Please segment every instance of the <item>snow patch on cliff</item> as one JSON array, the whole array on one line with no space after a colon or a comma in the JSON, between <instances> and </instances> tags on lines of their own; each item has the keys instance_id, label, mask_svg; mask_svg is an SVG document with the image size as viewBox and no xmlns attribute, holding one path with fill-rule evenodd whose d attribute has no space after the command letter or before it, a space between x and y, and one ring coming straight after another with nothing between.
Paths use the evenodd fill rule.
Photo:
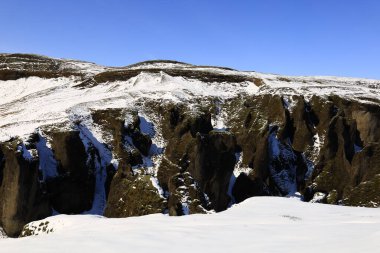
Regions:
<instances>
[{"instance_id":1,"label":"snow patch on cliff","mask_svg":"<svg viewBox=\"0 0 380 253\"><path fill-rule=\"evenodd\" d=\"M38 152L39 160L39 169L42 173L43 178L44 182L46 179L53 178L58 176L57 166L57 162L55 159L54 154L48 141L47 138L41 130L39 129L37 132L39 137L39 141L37 142L36 147Z\"/></svg>"}]
</instances>

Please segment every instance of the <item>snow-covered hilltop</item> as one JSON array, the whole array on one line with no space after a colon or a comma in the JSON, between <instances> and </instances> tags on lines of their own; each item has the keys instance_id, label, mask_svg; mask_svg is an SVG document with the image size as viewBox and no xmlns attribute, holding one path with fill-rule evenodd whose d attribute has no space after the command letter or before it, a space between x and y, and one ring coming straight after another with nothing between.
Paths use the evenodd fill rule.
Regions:
<instances>
[{"instance_id":1,"label":"snow-covered hilltop","mask_svg":"<svg viewBox=\"0 0 380 253\"><path fill-rule=\"evenodd\" d=\"M330 77L295 77L240 71L221 67L199 66L173 61L148 61L124 67L107 67L81 61L54 59L42 56L19 54L0 54L0 207L0 224L9 236L18 236L26 223L59 213L68 214L96 214L111 217L126 217L157 213L176 215L217 212L253 196L285 196L300 192L306 201L358 206L379 207L380 200L380 80Z\"/></svg>"}]
</instances>

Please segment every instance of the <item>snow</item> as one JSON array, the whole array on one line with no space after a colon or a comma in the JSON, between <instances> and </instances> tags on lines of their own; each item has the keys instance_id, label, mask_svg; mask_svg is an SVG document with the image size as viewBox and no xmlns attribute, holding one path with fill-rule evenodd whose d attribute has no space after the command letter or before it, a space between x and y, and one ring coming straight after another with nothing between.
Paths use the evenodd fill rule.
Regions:
<instances>
[{"instance_id":1,"label":"snow","mask_svg":"<svg viewBox=\"0 0 380 253\"><path fill-rule=\"evenodd\" d=\"M24 139L37 128L54 124L69 124L74 111L79 117L93 109L118 108L135 108L138 101L152 100L177 102L175 103L186 102L191 107L197 104L196 98L211 98L222 103L226 100L243 95L249 95L274 94L285 95L285 104L290 111L294 105L291 99L292 95L303 95L307 100L314 95L327 96L334 94L352 99L361 100L367 103L374 103L380 96L380 81L374 80L351 78L325 77L299 77L283 76L253 72L245 72L215 67L205 67L173 62L150 62L122 68L113 68L101 66L91 63L69 60L63 60L62 68L73 69L90 77L103 71L112 70L140 69L142 72L126 81L119 81L102 83L90 88L81 89L76 86L82 82L78 77L45 79L36 77L23 78L15 80L0 81L0 141L4 141L13 136L20 136ZM171 76L165 73L165 69L176 69L207 72L215 74L243 76L248 79L253 78L261 79L263 84L258 88L253 82L248 81L237 83L217 82L203 82L199 80L177 76ZM222 107L213 123L216 130L222 130L226 128L225 124L226 116ZM143 71L152 68L162 68L161 73L152 73Z\"/></svg>"},{"instance_id":2,"label":"snow","mask_svg":"<svg viewBox=\"0 0 380 253\"><path fill-rule=\"evenodd\" d=\"M2 119L0 123L0 141L8 140L12 136L18 136L25 137L39 127L55 124L69 123L75 113L77 118L93 109L118 108L134 108L138 101L147 99L163 101L184 102L189 101L193 103L194 98L207 96L221 98L228 98L235 97L239 94L255 94L257 86L249 82L237 83L205 83L200 81L170 76L163 72L154 74L144 72L126 81L119 81L101 84L91 88L81 89L75 88L81 81L75 78L66 78L44 79L36 77L23 78L16 80L0 81L0 115Z\"/></svg>"},{"instance_id":3,"label":"snow","mask_svg":"<svg viewBox=\"0 0 380 253\"><path fill-rule=\"evenodd\" d=\"M107 176L106 172L106 168L111 162L112 155L110 151L106 148L104 144L99 142L85 126L79 124L78 128L80 131L80 137L88 155L88 164L93 159L95 166L95 189L93 202L92 207L89 211L84 212L84 214L103 214L106 204L106 194L104 186L106 181ZM90 150L95 147L97 152L92 158Z\"/></svg>"},{"instance_id":4,"label":"snow","mask_svg":"<svg viewBox=\"0 0 380 253\"><path fill-rule=\"evenodd\" d=\"M244 173L248 175L249 173L252 169L248 167L244 166L243 165L243 152L237 152L236 154L235 152L236 162L235 167L233 171L233 175L237 178L240 174L240 173Z\"/></svg>"},{"instance_id":5,"label":"snow","mask_svg":"<svg viewBox=\"0 0 380 253\"><path fill-rule=\"evenodd\" d=\"M36 145L38 151L39 161L39 169L42 173L43 179L44 180L58 176L57 165L57 163L54 157L54 155L50 145L49 145L47 140L42 131L38 129L39 140L37 144Z\"/></svg>"},{"instance_id":6,"label":"snow","mask_svg":"<svg viewBox=\"0 0 380 253\"><path fill-rule=\"evenodd\" d=\"M211 121L213 127L215 131L224 131L228 130L228 126L227 128L226 123L227 114L223 107L223 105L224 101L218 99L218 100L215 101L215 105L216 109L215 114Z\"/></svg>"},{"instance_id":7,"label":"snow","mask_svg":"<svg viewBox=\"0 0 380 253\"><path fill-rule=\"evenodd\" d=\"M324 142L324 138L320 138L319 134L317 133L313 136L314 144L314 148L315 152L314 152L316 155L313 160L314 163L316 161L318 157L316 156L319 154Z\"/></svg>"},{"instance_id":8,"label":"snow","mask_svg":"<svg viewBox=\"0 0 380 253\"><path fill-rule=\"evenodd\" d=\"M150 179L153 186L154 187L156 188L160 196L165 199L164 192L162 188L159 184L158 179L155 177L151 176Z\"/></svg>"},{"instance_id":9,"label":"snow","mask_svg":"<svg viewBox=\"0 0 380 253\"><path fill-rule=\"evenodd\" d=\"M6 234L2 228L0 226L0 239L7 238Z\"/></svg>"},{"instance_id":10,"label":"snow","mask_svg":"<svg viewBox=\"0 0 380 253\"><path fill-rule=\"evenodd\" d=\"M148 122L146 119L146 116L140 114L139 116L140 122L139 128L142 133L147 135L152 138L155 136L154 124L152 122Z\"/></svg>"},{"instance_id":11,"label":"snow","mask_svg":"<svg viewBox=\"0 0 380 253\"><path fill-rule=\"evenodd\" d=\"M257 73L255 77L263 78L265 84L261 86L258 93L261 94L271 93L270 94L286 95L289 97L292 95L303 95L307 101L314 95L319 96L326 97L331 95L335 95L368 103L374 103L370 100L378 101L380 93L380 80L375 80L354 78L334 77L300 77L282 76L267 74L261 74Z\"/></svg>"},{"instance_id":12,"label":"snow","mask_svg":"<svg viewBox=\"0 0 380 253\"><path fill-rule=\"evenodd\" d=\"M320 203L326 196L326 194L321 192L316 192L313 197L311 201L309 202L314 203Z\"/></svg>"},{"instance_id":13,"label":"snow","mask_svg":"<svg viewBox=\"0 0 380 253\"><path fill-rule=\"evenodd\" d=\"M22 146L18 146L18 152L21 152L25 160L31 161L32 160L34 156L31 151L33 150L28 150L24 144L20 145Z\"/></svg>"},{"instance_id":14,"label":"snow","mask_svg":"<svg viewBox=\"0 0 380 253\"><path fill-rule=\"evenodd\" d=\"M356 144L354 144L354 149L355 153L361 152L363 149L364 148Z\"/></svg>"},{"instance_id":15,"label":"snow","mask_svg":"<svg viewBox=\"0 0 380 253\"><path fill-rule=\"evenodd\" d=\"M2 251L10 253L15 252L121 252L127 250L131 252L205 252L275 252L377 252L380 246L380 213L378 209L336 206L301 202L297 198L257 197L248 199L224 212L213 214L172 217L161 214L157 214L139 217L112 219L91 215L60 215L31 223L38 227L43 222L49 221L46 230L54 230L47 235L40 231L38 236L16 239L0 239L0 247Z\"/></svg>"},{"instance_id":16,"label":"snow","mask_svg":"<svg viewBox=\"0 0 380 253\"><path fill-rule=\"evenodd\" d=\"M144 62L139 64L130 66L130 69L146 69L157 68L162 69L181 68L185 68L193 66L188 64L177 62L179 63L163 62L156 62L148 63Z\"/></svg>"},{"instance_id":17,"label":"snow","mask_svg":"<svg viewBox=\"0 0 380 253\"><path fill-rule=\"evenodd\" d=\"M156 131L155 126L160 126L154 116L150 117L143 113L139 113L140 125L139 124L140 131L144 134L148 135L152 139L152 144L150 148L149 153L147 156L142 155L143 163L132 167L135 174L139 174L142 170L144 174L148 174L152 176L151 181L152 179L152 184L163 197L163 189L159 186L157 178L157 171L162 159L164 150L165 142L159 131ZM127 145L133 146L133 142L130 136L127 140Z\"/></svg>"},{"instance_id":18,"label":"snow","mask_svg":"<svg viewBox=\"0 0 380 253\"><path fill-rule=\"evenodd\" d=\"M95 63L81 61L73 60L65 60L64 65L63 63L62 68L74 69L80 72L86 72L88 76L92 75L97 74L101 72L105 71L109 68L95 64Z\"/></svg>"},{"instance_id":19,"label":"snow","mask_svg":"<svg viewBox=\"0 0 380 253\"><path fill-rule=\"evenodd\" d=\"M284 98L284 104L286 108L287 108L290 113L292 113L297 101L293 101L292 97L287 95L284 95L283 100Z\"/></svg>"}]
</instances>

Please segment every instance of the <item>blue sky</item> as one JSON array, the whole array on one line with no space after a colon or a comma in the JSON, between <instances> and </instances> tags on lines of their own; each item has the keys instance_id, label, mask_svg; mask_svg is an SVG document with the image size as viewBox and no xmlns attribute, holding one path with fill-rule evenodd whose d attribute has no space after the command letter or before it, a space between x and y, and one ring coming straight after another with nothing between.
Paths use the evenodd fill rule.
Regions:
<instances>
[{"instance_id":1,"label":"blue sky","mask_svg":"<svg viewBox=\"0 0 380 253\"><path fill-rule=\"evenodd\" d=\"M136 1L118 0L54 0L0 0L0 52L18 52L42 54L54 57L79 59L112 66L121 66L149 59L169 59L204 65L215 65L226 66L242 70L250 70L291 75L329 75L363 77L380 79L380 0L250 0L245 1L167 0Z\"/></svg>"}]
</instances>

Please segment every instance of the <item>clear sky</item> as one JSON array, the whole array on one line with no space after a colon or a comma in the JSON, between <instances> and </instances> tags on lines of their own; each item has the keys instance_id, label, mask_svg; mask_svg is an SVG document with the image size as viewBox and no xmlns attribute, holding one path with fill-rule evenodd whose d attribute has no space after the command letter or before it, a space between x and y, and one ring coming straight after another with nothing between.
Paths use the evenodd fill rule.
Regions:
<instances>
[{"instance_id":1,"label":"clear sky","mask_svg":"<svg viewBox=\"0 0 380 253\"><path fill-rule=\"evenodd\" d=\"M0 0L0 52L12 52L35 53L54 57L79 59L112 66L121 66L152 59L171 59L195 64L225 66L243 70L251 70L290 75L329 75L363 77L380 79L380 0L229 0L170 0L87 0Z\"/></svg>"}]
</instances>

